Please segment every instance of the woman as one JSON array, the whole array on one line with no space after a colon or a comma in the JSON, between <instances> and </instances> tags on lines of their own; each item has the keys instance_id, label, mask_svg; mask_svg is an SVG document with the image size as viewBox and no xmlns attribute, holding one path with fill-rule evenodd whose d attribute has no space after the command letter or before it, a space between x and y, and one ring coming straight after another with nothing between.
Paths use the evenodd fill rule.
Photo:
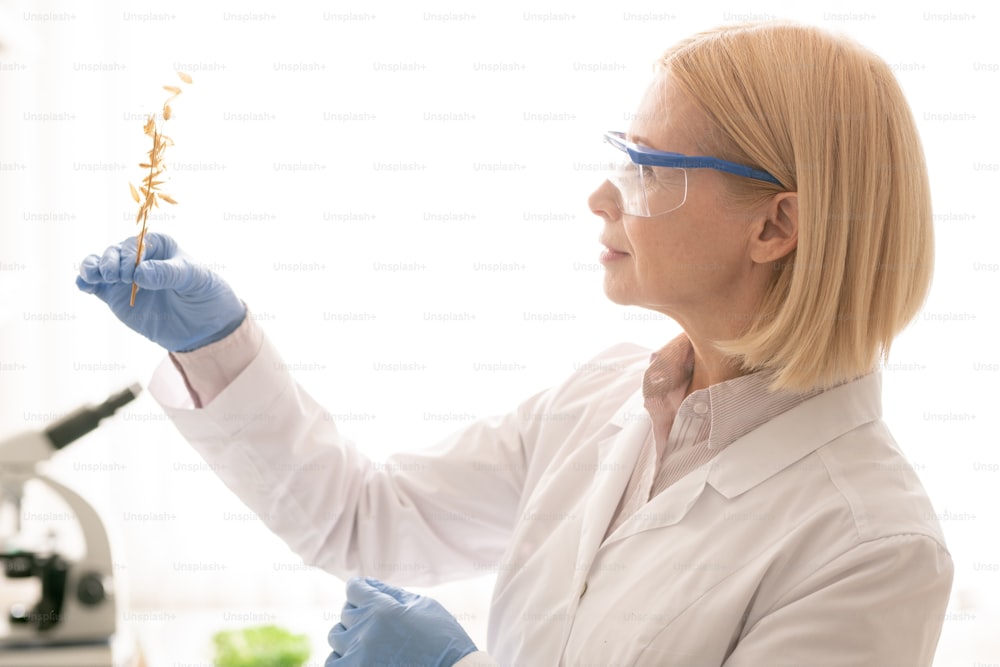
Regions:
<instances>
[{"instance_id":1,"label":"woman","mask_svg":"<svg viewBox=\"0 0 1000 667\"><path fill-rule=\"evenodd\" d=\"M489 626L490 656L478 650L440 605L375 580L352 578L342 621L331 632L331 665L391 664L476 665L931 665L954 572L932 504L881 419L879 360L918 310L928 290L932 266L931 211L925 165L911 114L887 64L851 41L805 26L768 23L728 26L693 36L667 51L627 134L607 133L606 144L622 164L590 197L590 207L603 221L605 292L614 302L651 308L676 320L685 332L654 353L626 344L605 351L560 385L532 397L505 416L482 419L426 452L401 454L377 469L347 441L282 367L280 358L222 279L190 262L168 237L152 235L145 260L133 271L135 239L83 260L78 286L104 299L124 322L173 352L151 382L151 391L182 432L237 494L304 559L342 577L359 574L425 585L495 570L498 574ZM146 292L133 309L127 306L131 279Z\"/></svg>"}]
</instances>

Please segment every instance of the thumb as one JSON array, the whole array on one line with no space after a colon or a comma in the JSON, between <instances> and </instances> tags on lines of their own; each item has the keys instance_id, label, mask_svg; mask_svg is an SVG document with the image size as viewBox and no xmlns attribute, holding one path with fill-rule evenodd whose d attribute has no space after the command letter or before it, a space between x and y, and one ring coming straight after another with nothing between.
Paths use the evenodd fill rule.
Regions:
<instances>
[{"instance_id":1,"label":"thumb","mask_svg":"<svg viewBox=\"0 0 1000 667\"><path fill-rule=\"evenodd\" d=\"M374 578L366 578L365 580L371 587L380 592L391 597L401 604L408 604L419 599L421 596L391 585Z\"/></svg>"},{"instance_id":2,"label":"thumb","mask_svg":"<svg viewBox=\"0 0 1000 667\"><path fill-rule=\"evenodd\" d=\"M158 260L168 260L180 254L177 242L169 235L159 232L148 232L144 238L144 248L143 259ZM132 252L134 257L136 238L128 239L128 241L132 241Z\"/></svg>"},{"instance_id":3,"label":"thumb","mask_svg":"<svg viewBox=\"0 0 1000 667\"><path fill-rule=\"evenodd\" d=\"M159 290L170 289L181 292L189 289L194 281L197 268L182 258L174 258L166 260L143 260L135 270L133 279L140 288L150 290Z\"/></svg>"},{"instance_id":4,"label":"thumb","mask_svg":"<svg viewBox=\"0 0 1000 667\"><path fill-rule=\"evenodd\" d=\"M353 577L347 582L346 593L346 601L357 607L367 606L381 602L388 602L386 594L371 584L370 582L377 582L377 580L358 577Z\"/></svg>"}]
</instances>

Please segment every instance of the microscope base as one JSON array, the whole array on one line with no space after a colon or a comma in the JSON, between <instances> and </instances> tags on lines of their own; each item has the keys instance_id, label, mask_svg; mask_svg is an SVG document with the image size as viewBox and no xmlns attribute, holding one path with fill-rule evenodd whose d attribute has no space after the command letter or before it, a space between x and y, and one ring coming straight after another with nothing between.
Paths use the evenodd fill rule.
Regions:
<instances>
[{"instance_id":1,"label":"microscope base","mask_svg":"<svg viewBox=\"0 0 1000 667\"><path fill-rule=\"evenodd\" d=\"M46 646L0 650L0 667L140 667L140 660L138 648L135 638L119 632L106 643L54 646Z\"/></svg>"}]
</instances>

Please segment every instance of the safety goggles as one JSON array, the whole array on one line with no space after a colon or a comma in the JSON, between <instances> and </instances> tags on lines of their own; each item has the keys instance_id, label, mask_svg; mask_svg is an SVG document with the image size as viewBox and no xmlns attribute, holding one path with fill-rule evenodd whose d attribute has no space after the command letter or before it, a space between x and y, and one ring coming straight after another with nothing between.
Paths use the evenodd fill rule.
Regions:
<instances>
[{"instance_id":1,"label":"safety goggles","mask_svg":"<svg viewBox=\"0 0 1000 667\"><path fill-rule=\"evenodd\" d=\"M643 217L653 217L674 211L685 203L688 189L687 169L707 168L780 185L775 177L764 171L712 157L686 155L656 150L627 141L623 132L610 131L604 134L605 141L626 155L617 155L608 178L620 193L620 210L627 215Z\"/></svg>"}]
</instances>

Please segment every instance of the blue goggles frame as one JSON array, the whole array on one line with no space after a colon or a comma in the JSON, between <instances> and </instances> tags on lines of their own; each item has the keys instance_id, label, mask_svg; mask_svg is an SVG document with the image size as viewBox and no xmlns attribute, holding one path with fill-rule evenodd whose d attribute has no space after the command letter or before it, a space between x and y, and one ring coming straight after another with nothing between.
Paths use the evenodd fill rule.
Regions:
<instances>
[{"instance_id":1,"label":"blue goggles frame","mask_svg":"<svg viewBox=\"0 0 1000 667\"><path fill-rule=\"evenodd\" d=\"M704 156L689 156L677 153L661 151L633 143L626 140L624 132L609 131L604 134L605 141L627 154L633 163L640 165L681 168L707 168L757 180L768 182L778 185L782 185L774 176L767 172L717 158Z\"/></svg>"}]
</instances>

